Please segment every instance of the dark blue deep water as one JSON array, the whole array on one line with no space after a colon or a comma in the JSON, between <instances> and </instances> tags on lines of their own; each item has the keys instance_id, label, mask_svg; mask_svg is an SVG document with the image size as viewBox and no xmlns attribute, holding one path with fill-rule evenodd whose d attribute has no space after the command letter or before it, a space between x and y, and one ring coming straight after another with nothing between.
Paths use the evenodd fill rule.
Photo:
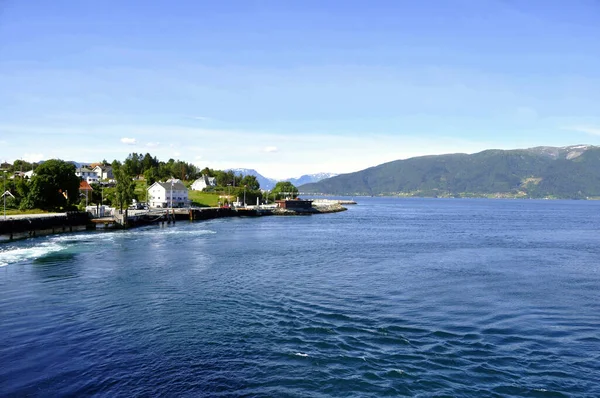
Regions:
<instances>
[{"instance_id":1,"label":"dark blue deep water","mask_svg":"<svg viewBox=\"0 0 600 398\"><path fill-rule=\"evenodd\" d=\"M600 202L358 198L359 204L342 213L313 216L223 219L125 231L64 234L0 245L0 396L185 396L346 397L351 396L600 397Z\"/></svg>"}]
</instances>

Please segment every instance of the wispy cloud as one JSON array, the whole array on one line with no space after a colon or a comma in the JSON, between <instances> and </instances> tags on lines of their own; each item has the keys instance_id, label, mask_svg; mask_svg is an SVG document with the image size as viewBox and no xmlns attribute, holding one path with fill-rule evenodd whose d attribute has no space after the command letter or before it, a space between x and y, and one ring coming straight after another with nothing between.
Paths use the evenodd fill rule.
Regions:
<instances>
[{"instance_id":1,"label":"wispy cloud","mask_svg":"<svg viewBox=\"0 0 600 398\"><path fill-rule=\"evenodd\" d=\"M600 136L600 127L586 126L570 126L572 127L568 127L564 128L564 130L568 130L582 132L587 134L596 136Z\"/></svg>"},{"instance_id":2,"label":"wispy cloud","mask_svg":"<svg viewBox=\"0 0 600 398\"><path fill-rule=\"evenodd\" d=\"M123 144L130 145L135 145L137 141L136 140L135 138L130 138L124 137L120 140Z\"/></svg>"},{"instance_id":3,"label":"wispy cloud","mask_svg":"<svg viewBox=\"0 0 600 398\"><path fill-rule=\"evenodd\" d=\"M213 120L212 118L203 116L190 116L191 119L202 121L209 121Z\"/></svg>"},{"instance_id":4,"label":"wispy cloud","mask_svg":"<svg viewBox=\"0 0 600 398\"><path fill-rule=\"evenodd\" d=\"M158 142L149 142L145 145L150 148L155 148L159 146L161 144Z\"/></svg>"},{"instance_id":5,"label":"wispy cloud","mask_svg":"<svg viewBox=\"0 0 600 398\"><path fill-rule=\"evenodd\" d=\"M268 146L263 149L264 152L269 153L277 152L278 150L278 148L274 146Z\"/></svg>"},{"instance_id":6,"label":"wispy cloud","mask_svg":"<svg viewBox=\"0 0 600 398\"><path fill-rule=\"evenodd\" d=\"M89 134L103 134L116 141L123 137L144 137L144 146L149 142L161 142L160 146L152 149L152 154L165 161L171 157L186 161L194 161L198 166L220 169L240 167L253 168L270 177L280 178L324 171L343 173L362 169L389 161L416 156L461 152L471 153L492 147L502 149L497 143L463 140L430 134L425 131L418 137L399 134L378 135L368 131L345 136L343 140L336 134L291 134L264 132L257 130L234 130L206 129L169 125L99 125L87 128ZM132 147L126 145L114 146L105 142L95 146L81 144L67 138L81 131L76 126L64 127L49 127L41 125L9 130L14 133L35 135L39 139L29 151L34 152L43 152L49 157L78 158L75 160L124 159ZM275 156L255 156L276 142L279 154L283 147L292 149L286 151L285 161ZM58 140L65 144L49 153L44 152L50 133L54 143ZM178 141L165 143L164 137ZM4 126L0 125L0 131L5 131ZM194 157L201 154L201 160Z\"/></svg>"}]
</instances>

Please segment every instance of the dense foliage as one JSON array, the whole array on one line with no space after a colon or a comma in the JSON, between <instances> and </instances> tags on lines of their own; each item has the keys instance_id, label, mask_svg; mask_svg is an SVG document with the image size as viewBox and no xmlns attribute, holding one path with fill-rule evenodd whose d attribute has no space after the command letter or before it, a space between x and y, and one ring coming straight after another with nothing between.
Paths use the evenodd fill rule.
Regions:
<instances>
[{"instance_id":1,"label":"dense foliage","mask_svg":"<svg viewBox=\"0 0 600 398\"><path fill-rule=\"evenodd\" d=\"M133 174L127 162L123 165L119 162L115 160L112 164L113 172L116 182L114 189L115 200L120 210L129 205L135 197L134 192L135 188L135 184L133 180Z\"/></svg>"},{"instance_id":2,"label":"dense foliage","mask_svg":"<svg viewBox=\"0 0 600 398\"><path fill-rule=\"evenodd\" d=\"M61 160L51 159L43 163L35 169L35 174L28 183L27 191L27 196L23 198L20 204L20 208L37 208L45 210L68 210L79 201L79 193L80 179L75 174L75 165ZM23 184L22 178L16 184Z\"/></svg>"},{"instance_id":3,"label":"dense foliage","mask_svg":"<svg viewBox=\"0 0 600 398\"><path fill-rule=\"evenodd\" d=\"M301 186L300 191L310 193L342 194L351 195L372 195L447 196L453 197L472 196L526 197L535 198L553 197L558 198L583 198L600 196L600 147L590 147L575 156L570 156L566 153L552 154L535 150L489 150L470 155L458 154L419 157L391 162L357 172L341 175L318 182Z\"/></svg>"},{"instance_id":4,"label":"dense foliage","mask_svg":"<svg viewBox=\"0 0 600 398\"><path fill-rule=\"evenodd\" d=\"M155 157L148 153L144 155L136 153L130 153L123 163L129 174L133 176L143 176L148 180L154 182L160 180L165 180L173 177L182 180L192 180L197 178L200 174L198 169L195 165L178 160L170 159L166 162L160 161Z\"/></svg>"},{"instance_id":5,"label":"dense foliage","mask_svg":"<svg viewBox=\"0 0 600 398\"><path fill-rule=\"evenodd\" d=\"M277 182L275 186L271 191L276 198L279 199L290 197L294 198L298 196L298 188L294 186L291 182L287 181L281 181Z\"/></svg>"}]
</instances>

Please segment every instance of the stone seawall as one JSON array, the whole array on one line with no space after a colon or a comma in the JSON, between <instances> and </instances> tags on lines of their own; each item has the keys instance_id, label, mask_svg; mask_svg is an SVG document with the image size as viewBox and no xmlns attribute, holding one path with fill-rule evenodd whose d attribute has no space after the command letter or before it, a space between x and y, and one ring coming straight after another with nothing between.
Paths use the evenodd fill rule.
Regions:
<instances>
[{"instance_id":1,"label":"stone seawall","mask_svg":"<svg viewBox=\"0 0 600 398\"><path fill-rule=\"evenodd\" d=\"M272 211L273 215L308 215L317 214L332 213L344 211L348 209L337 203L328 203L314 204L313 202L313 207L309 209L289 209L277 208Z\"/></svg>"},{"instance_id":2,"label":"stone seawall","mask_svg":"<svg viewBox=\"0 0 600 398\"><path fill-rule=\"evenodd\" d=\"M48 216L13 218L4 219L0 220L0 240L10 240L57 233L84 230L90 227L90 219L87 213L79 212L67 212L67 213Z\"/></svg>"}]
</instances>

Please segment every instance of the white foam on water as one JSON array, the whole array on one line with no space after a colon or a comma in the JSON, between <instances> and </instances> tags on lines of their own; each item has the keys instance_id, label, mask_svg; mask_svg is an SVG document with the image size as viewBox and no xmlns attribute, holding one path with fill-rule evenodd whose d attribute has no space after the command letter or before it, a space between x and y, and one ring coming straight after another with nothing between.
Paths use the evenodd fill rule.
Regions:
<instances>
[{"instance_id":1,"label":"white foam on water","mask_svg":"<svg viewBox=\"0 0 600 398\"><path fill-rule=\"evenodd\" d=\"M28 242L33 244L27 247L10 247L3 249L0 245L0 266L4 266L24 261L33 260L44 256L51 253L63 250L69 245L74 244L91 244L96 245L100 242L108 242L113 241L120 236L134 237L137 236L199 236L216 234L216 231L208 230L191 230L175 228L155 229L119 231L83 233L77 233L73 234L69 233L55 235L40 243L35 239Z\"/></svg>"},{"instance_id":2,"label":"white foam on water","mask_svg":"<svg viewBox=\"0 0 600 398\"><path fill-rule=\"evenodd\" d=\"M0 266L3 266L29 260L33 260L44 256L50 253L56 252L64 249L65 247L54 241L49 241L35 246L20 248L10 248L7 250L0 251Z\"/></svg>"},{"instance_id":3,"label":"white foam on water","mask_svg":"<svg viewBox=\"0 0 600 398\"><path fill-rule=\"evenodd\" d=\"M206 230L170 230L165 232L165 234L172 235L203 235L216 234L216 231Z\"/></svg>"},{"instance_id":4,"label":"white foam on water","mask_svg":"<svg viewBox=\"0 0 600 398\"><path fill-rule=\"evenodd\" d=\"M127 231L124 235L131 236L160 236L167 235L171 236L184 235L190 236L209 235L216 234L216 231L208 230L191 230L172 228L155 228L157 229L134 230Z\"/></svg>"},{"instance_id":5,"label":"white foam on water","mask_svg":"<svg viewBox=\"0 0 600 398\"><path fill-rule=\"evenodd\" d=\"M310 355L303 353L298 352L293 355L303 357L307 357Z\"/></svg>"}]
</instances>

